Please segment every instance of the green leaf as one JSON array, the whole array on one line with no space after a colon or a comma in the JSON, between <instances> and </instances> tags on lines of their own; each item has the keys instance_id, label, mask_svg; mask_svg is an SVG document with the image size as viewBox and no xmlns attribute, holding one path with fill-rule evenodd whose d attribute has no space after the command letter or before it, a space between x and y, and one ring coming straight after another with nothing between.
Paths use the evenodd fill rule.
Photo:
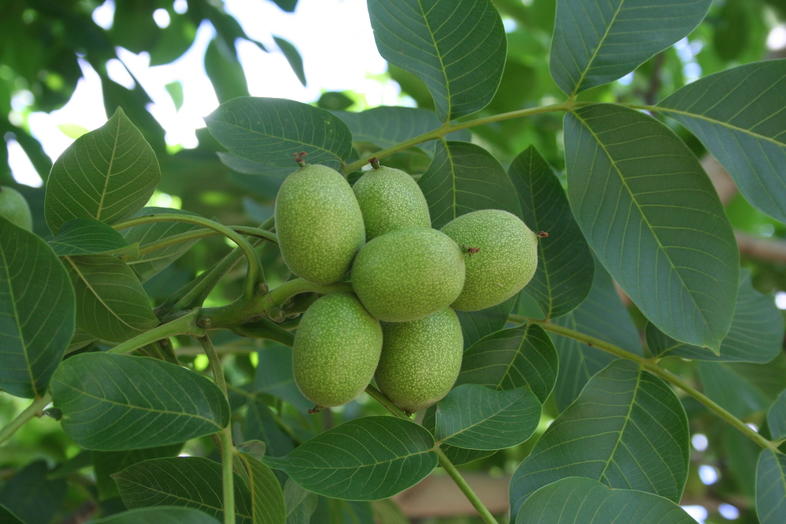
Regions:
<instances>
[{"instance_id":1,"label":"green leaf","mask_svg":"<svg viewBox=\"0 0 786 524\"><path fill-rule=\"evenodd\" d=\"M492 155L479 146L465 142L449 142L442 140L437 142L434 158L426 173L420 178L419 183L428 202L433 227L438 229L456 217L474 210L491 208L505 210L519 216L521 212L515 189L507 174Z\"/></svg>"},{"instance_id":2,"label":"green leaf","mask_svg":"<svg viewBox=\"0 0 786 524\"><path fill-rule=\"evenodd\" d=\"M169 507L165 506L159 507L145 507L123 512L92 521L95 524L220 524L217 519L201 511L191 508L173 506Z\"/></svg>"},{"instance_id":3,"label":"green leaf","mask_svg":"<svg viewBox=\"0 0 786 524\"><path fill-rule=\"evenodd\" d=\"M307 85L302 58L296 47L287 40L281 37L273 35L273 39L283 54L295 74L303 86Z\"/></svg>"},{"instance_id":4,"label":"green leaf","mask_svg":"<svg viewBox=\"0 0 786 524\"><path fill-rule=\"evenodd\" d=\"M270 343L270 347L263 348L257 352L259 359L254 382L254 391L266 393L284 400L300 410L305 411L313 407L313 403L304 397L294 382L292 367L292 352L290 348L277 343Z\"/></svg>"},{"instance_id":5,"label":"green leaf","mask_svg":"<svg viewBox=\"0 0 786 524\"><path fill-rule=\"evenodd\" d=\"M72 281L76 295L77 311L77 327L101 339L113 342L121 342L157 325L158 321L152 309L148 297L135 274L125 263L112 256L104 255L65 258L69 267Z\"/></svg>"},{"instance_id":6,"label":"green leaf","mask_svg":"<svg viewBox=\"0 0 786 524\"><path fill-rule=\"evenodd\" d=\"M434 100L436 111L442 121L448 121L480 110L492 100L502 77L506 56L506 38L500 15L489 0L433 0L425 4L419 0L402 0L395 2L380 0L368 0L368 8L377 48L382 56L389 62L420 77L426 84Z\"/></svg>"},{"instance_id":7,"label":"green leaf","mask_svg":"<svg viewBox=\"0 0 786 524\"><path fill-rule=\"evenodd\" d=\"M65 223L55 236L48 240L49 244L57 255L61 256L78 255L87 255L122 251L128 244L121 234L108 225L90 218L78 218Z\"/></svg>"},{"instance_id":8,"label":"green leaf","mask_svg":"<svg viewBox=\"0 0 786 524\"><path fill-rule=\"evenodd\" d=\"M218 432L229 422L229 409L223 394L210 380L194 372L173 364L150 358L103 353L83 353L65 360L58 368L53 378L51 388L54 406L63 412L63 429L76 443L87 449L114 451L146 448L184 442L189 439Z\"/></svg>"},{"instance_id":9,"label":"green leaf","mask_svg":"<svg viewBox=\"0 0 786 524\"><path fill-rule=\"evenodd\" d=\"M482 450L494 450L512 447L526 440L534 433L540 419L541 405L538 399L528 387L504 390L499 390L476 384L465 384L455 388L437 404L435 438L441 442L455 447Z\"/></svg>"},{"instance_id":10,"label":"green leaf","mask_svg":"<svg viewBox=\"0 0 786 524\"><path fill-rule=\"evenodd\" d=\"M752 414L766 411L786 384L786 359L782 358L766 364L755 364L724 362L698 361L694 363L698 371L703 390L706 395L739 418L746 418Z\"/></svg>"},{"instance_id":11,"label":"green leaf","mask_svg":"<svg viewBox=\"0 0 786 524\"><path fill-rule=\"evenodd\" d=\"M716 353L730 326L737 291L739 256L737 245L715 190L698 162L686 145L666 127L649 116L616 105L598 104L580 108L565 118L565 142L569 200L576 220L597 257L647 318L668 335L678 340L711 349Z\"/></svg>"},{"instance_id":12,"label":"green leaf","mask_svg":"<svg viewBox=\"0 0 786 524\"><path fill-rule=\"evenodd\" d=\"M75 301L73 288L66 271L51 248L37 236L0 217L0 388L13 395L30 398L43 395L51 377L62 357L75 331Z\"/></svg>"},{"instance_id":13,"label":"green leaf","mask_svg":"<svg viewBox=\"0 0 786 524\"><path fill-rule=\"evenodd\" d=\"M780 353L784 335L783 319L771 296L760 293L753 288L750 272L744 271L740 280L734 315L729 332L721 343L719 355L715 355L701 348L678 342L659 331L654 325L648 324L646 328L647 343L651 351L660 357L671 356L698 360L764 363L771 361Z\"/></svg>"},{"instance_id":14,"label":"green leaf","mask_svg":"<svg viewBox=\"0 0 786 524\"><path fill-rule=\"evenodd\" d=\"M245 453L237 453L235 457L235 470L243 480L251 498L252 518L253 524L278 524L284 521L286 516L283 492L276 476L265 464Z\"/></svg>"},{"instance_id":15,"label":"green leaf","mask_svg":"<svg viewBox=\"0 0 786 524\"><path fill-rule=\"evenodd\" d=\"M777 454L770 450L762 450L757 464L756 479L756 511L760 524L780 524L786 521L786 455Z\"/></svg>"},{"instance_id":16,"label":"green leaf","mask_svg":"<svg viewBox=\"0 0 786 524\"><path fill-rule=\"evenodd\" d=\"M302 103L284 99L241 97L226 102L205 119L209 130L213 137L231 153L265 165L269 168L297 168L292 155L301 152L307 153L307 162L313 164L323 164L337 169L351 152L351 134L343 122L327 111Z\"/></svg>"},{"instance_id":17,"label":"green leaf","mask_svg":"<svg viewBox=\"0 0 786 524\"><path fill-rule=\"evenodd\" d=\"M629 489L613 489L594 479L575 477L568 477L544 486L531 495L522 506L515 521L518 524L605 524L613 522L634 522L638 524L695 524L694 520L678 505L667 499L650 493Z\"/></svg>"},{"instance_id":18,"label":"green leaf","mask_svg":"<svg viewBox=\"0 0 786 524\"><path fill-rule=\"evenodd\" d=\"M540 402L544 402L552 391L557 374L558 362L556 351L549 337L540 326L529 324L496 332L481 339L466 350L463 358L461 371L455 384L478 384L505 390L527 387L533 391Z\"/></svg>"},{"instance_id":19,"label":"green leaf","mask_svg":"<svg viewBox=\"0 0 786 524\"><path fill-rule=\"evenodd\" d=\"M177 456L183 445L179 443L175 445L126 451L94 451L90 452L96 480L96 487L98 491L100 500L107 500L118 496L117 486L111 475L131 465L148 459Z\"/></svg>"},{"instance_id":20,"label":"green leaf","mask_svg":"<svg viewBox=\"0 0 786 524\"><path fill-rule=\"evenodd\" d=\"M783 390L778 396L773 404L769 408L767 416L767 420L772 439L777 441L780 440L786 440L786 390Z\"/></svg>"},{"instance_id":21,"label":"green leaf","mask_svg":"<svg viewBox=\"0 0 786 524\"><path fill-rule=\"evenodd\" d=\"M434 439L422 426L401 419L374 416L357 419L342 424L302 444L284 458L265 457L265 461L273 468L281 469L304 488L327 497L351 500L374 500L389 497L415 484L431 473L437 463L437 457L433 451Z\"/></svg>"},{"instance_id":22,"label":"green leaf","mask_svg":"<svg viewBox=\"0 0 786 524\"><path fill-rule=\"evenodd\" d=\"M128 217L143 206L151 196L160 178L160 169L156 155L142 134L119 108L105 125L78 138L56 161L47 181L45 204L45 218L50 228L56 233L67 222L76 218L92 218L105 223L110 223Z\"/></svg>"},{"instance_id":23,"label":"green leaf","mask_svg":"<svg viewBox=\"0 0 786 524\"><path fill-rule=\"evenodd\" d=\"M151 222L153 223L142 224L123 230L123 236L128 243L138 243L143 254L128 263L142 282L146 281L167 267L187 252L199 240L195 239L182 242L148 252L144 251L154 244L163 241L177 235L200 229L198 225L181 222ZM151 207L146 207L134 216L144 216L156 214L171 214L194 215L189 212L165 208Z\"/></svg>"},{"instance_id":24,"label":"green leaf","mask_svg":"<svg viewBox=\"0 0 786 524\"><path fill-rule=\"evenodd\" d=\"M563 188L550 167L534 147L530 146L514 159L508 172L520 198L524 222L535 232L547 232L549 236L538 241L538 267L532 280L522 291L536 300L547 318L558 317L572 311L585 299L591 288L594 263L591 252L573 217Z\"/></svg>"},{"instance_id":25,"label":"green leaf","mask_svg":"<svg viewBox=\"0 0 786 524\"><path fill-rule=\"evenodd\" d=\"M748 64L705 77L682 88L661 102L657 108L677 120L698 137L707 148L724 166L732 176L741 192L753 205L782 222L786 222L786 176L782 167L786 161L786 122L782 116L783 108L786 104L786 58Z\"/></svg>"},{"instance_id":26,"label":"green leaf","mask_svg":"<svg viewBox=\"0 0 786 524\"><path fill-rule=\"evenodd\" d=\"M64 500L68 487L65 479L49 479L50 471L45 460L34 460L5 481L0 492L0 508L5 507L9 513L25 524L34 523L46 523L51 522ZM0 517L4 516L0 509ZM6 524L5 520L1 521Z\"/></svg>"},{"instance_id":27,"label":"green leaf","mask_svg":"<svg viewBox=\"0 0 786 524\"><path fill-rule=\"evenodd\" d=\"M247 414L243 421L243 432L244 440L261 440L267 445L267 454L274 456L279 456L287 454L293 449L293 445L292 441L278 426L269 407L262 402L260 398L252 398L247 403Z\"/></svg>"},{"instance_id":28,"label":"green leaf","mask_svg":"<svg viewBox=\"0 0 786 524\"><path fill-rule=\"evenodd\" d=\"M580 476L598 480L611 487L622 487L655 493L676 502L680 500L687 476L689 453L689 434L687 417L680 401L666 384L629 361L617 360L593 377L576 400L551 424L530 454L512 476L510 487L512 514L516 514L524 501L539 488L567 476Z\"/></svg>"},{"instance_id":29,"label":"green leaf","mask_svg":"<svg viewBox=\"0 0 786 524\"><path fill-rule=\"evenodd\" d=\"M685 36L703 20L712 0L690 0L677 3L665 4L654 3L650 0L613 0L606 2L587 2L583 0L559 0L557 4L555 25L550 58L551 75L564 93L573 94L588 88L610 82L625 75L659 52L667 48Z\"/></svg>"},{"instance_id":30,"label":"green leaf","mask_svg":"<svg viewBox=\"0 0 786 524\"><path fill-rule=\"evenodd\" d=\"M372 144L381 148L391 148L411 138L439 128L441 123L433 111L417 108L380 106L362 112L332 111L336 116L346 123L352 134L353 143L365 143ZM470 133L467 129L447 134L449 139L457 141L470 141ZM436 142L432 140L414 146L432 154Z\"/></svg>"},{"instance_id":31,"label":"green leaf","mask_svg":"<svg viewBox=\"0 0 786 524\"><path fill-rule=\"evenodd\" d=\"M643 355L638 332L614 288L613 282L603 267L596 263L591 290L584 302L569 314L555 320L555 323L607 341L638 355ZM590 378L617 358L609 354L568 337L551 334L559 359L559 367L555 390L555 398L558 408L562 410L575 400Z\"/></svg>"},{"instance_id":32,"label":"green leaf","mask_svg":"<svg viewBox=\"0 0 786 524\"><path fill-rule=\"evenodd\" d=\"M284 485L284 493L285 505L287 509L286 520L286 524L310 524L312 516L317 507L319 499L317 495L306 490L289 478Z\"/></svg>"},{"instance_id":33,"label":"green leaf","mask_svg":"<svg viewBox=\"0 0 786 524\"><path fill-rule=\"evenodd\" d=\"M464 347L467 348L482 338L503 328L507 323L508 317L516 303L518 297L514 297L502 303L484 310L471 312L455 311L461 324L464 341Z\"/></svg>"},{"instance_id":34,"label":"green leaf","mask_svg":"<svg viewBox=\"0 0 786 524\"><path fill-rule=\"evenodd\" d=\"M222 38L213 38L207 48L204 55L204 63L205 71L213 86L219 101L223 102L238 97L248 96L247 81L242 67L236 55L235 49Z\"/></svg>"},{"instance_id":35,"label":"green leaf","mask_svg":"<svg viewBox=\"0 0 786 524\"><path fill-rule=\"evenodd\" d=\"M0 504L0 522L3 522L5 524L24 524L13 512L4 505Z\"/></svg>"},{"instance_id":36,"label":"green leaf","mask_svg":"<svg viewBox=\"0 0 786 524\"><path fill-rule=\"evenodd\" d=\"M177 457L147 460L133 465L114 475L124 504L129 508L152 506L182 506L196 509L216 518L223 518L223 498L221 494L222 476L221 464L203 457ZM252 501L243 481L239 476L235 474L234 483L236 516L238 524L252 524Z\"/></svg>"}]
</instances>

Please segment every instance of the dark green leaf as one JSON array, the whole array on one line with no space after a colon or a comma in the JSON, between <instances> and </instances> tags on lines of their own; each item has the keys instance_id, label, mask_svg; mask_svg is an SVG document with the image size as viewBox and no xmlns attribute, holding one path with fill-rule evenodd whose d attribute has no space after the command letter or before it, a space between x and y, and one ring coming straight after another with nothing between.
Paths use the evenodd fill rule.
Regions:
<instances>
[{"instance_id":1,"label":"dark green leaf","mask_svg":"<svg viewBox=\"0 0 786 524\"><path fill-rule=\"evenodd\" d=\"M514 297L500 304L484 310L471 312L455 311L461 324L464 341L464 347L467 348L482 338L503 328L506 324L510 313L517 301L517 297Z\"/></svg>"},{"instance_id":2,"label":"dark green leaf","mask_svg":"<svg viewBox=\"0 0 786 524\"><path fill-rule=\"evenodd\" d=\"M229 411L224 395L210 380L194 372L173 364L150 358L101 353L84 353L65 360L54 374L51 390L55 407L61 410L63 429L76 443L87 449L114 451L146 448L184 442L189 439L218 432L228 423Z\"/></svg>"},{"instance_id":3,"label":"dark green leaf","mask_svg":"<svg viewBox=\"0 0 786 524\"><path fill-rule=\"evenodd\" d=\"M135 509L127 511L93 521L94 524L220 524L216 518L196 509L190 508L173 506L169 507L165 506L159 507L148 507Z\"/></svg>"},{"instance_id":4,"label":"dark green leaf","mask_svg":"<svg viewBox=\"0 0 786 524\"><path fill-rule=\"evenodd\" d=\"M0 522L3 522L5 524L24 524L15 514L4 505L0 504Z\"/></svg>"},{"instance_id":5,"label":"dark green leaf","mask_svg":"<svg viewBox=\"0 0 786 524\"><path fill-rule=\"evenodd\" d=\"M752 414L766 411L781 389L786 386L786 368L782 357L781 360L766 364L754 364L701 361L695 363L704 392L710 398L739 418L745 418Z\"/></svg>"},{"instance_id":6,"label":"dark green leaf","mask_svg":"<svg viewBox=\"0 0 786 524\"><path fill-rule=\"evenodd\" d=\"M67 485L64 479L49 480L49 468L44 460L37 460L30 463L7 480L0 491L0 504L21 521L27 524L32 523L47 523L51 521L64 499L67 489ZM7 523L3 520L3 524Z\"/></svg>"},{"instance_id":7,"label":"dark green leaf","mask_svg":"<svg viewBox=\"0 0 786 524\"><path fill-rule=\"evenodd\" d=\"M14 395L25 397L43 396L50 379L73 335L75 324L75 301L73 288L66 271L50 247L37 236L0 217L0 388Z\"/></svg>"},{"instance_id":8,"label":"dark green leaf","mask_svg":"<svg viewBox=\"0 0 786 524\"><path fill-rule=\"evenodd\" d=\"M298 409L304 411L313 407L313 403L304 397L294 382L292 367L292 352L290 348L277 343L270 343L270 347L262 349L258 352L259 359L254 384L254 391L270 394L288 402Z\"/></svg>"},{"instance_id":9,"label":"dark green leaf","mask_svg":"<svg viewBox=\"0 0 786 524\"><path fill-rule=\"evenodd\" d=\"M515 158L508 171L520 199L524 222L535 232L547 232L549 236L538 241L538 267L532 280L522 291L536 300L547 318L558 317L576 308L586 297L591 288L594 262L588 246L572 215L564 190L550 167L534 147L530 146Z\"/></svg>"},{"instance_id":10,"label":"dark green leaf","mask_svg":"<svg viewBox=\"0 0 786 524\"><path fill-rule=\"evenodd\" d=\"M786 440L786 390L783 390L778 396L775 401L770 407L768 411L767 418L770 433L773 440Z\"/></svg>"},{"instance_id":11,"label":"dark green leaf","mask_svg":"<svg viewBox=\"0 0 786 524\"><path fill-rule=\"evenodd\" d=\"M123 236L108 225L90 218L79 218L66 222L54 237L47 241L58 256L79 255L86 255L119 251L126 247L127 243Z\"/></svg>"},{"instance_id":12,"label":"dark green leaf","mask_svg":"<svg viewBox=\"0 0 786 524\"><path fill-rule=\"evenodd\" d=\"M251 498L252 520L253 524L278 524L284 521L286 516L283 493L277 478L267 466L255 458L245 453L237 453L235 457L235 470L244 482Z\"/></svg>"},{"instance_id":13,"label":"dark green leaf","mask_svg":"<svg viewBox=\"0 0 786 524\"><path fill-rule=\"evenodd\" d=\"M572 94L594 86L605 84L623 76L657 53L667 48L685 36L703 20L712 0L689 0L678 3L664 4L654 3L650 0L612 0L608 2L587 2L583 0L560 0L557 4L556 19L550 59L551 76L565 93Z\"/></svg>"},{"instance_id":14,"label":"dark green leaf","mask_svg":"<svg viewBox=\"0 0 786 524\"><path fill-rule=\"evenodd\" d=\"M279 6L283 10L289 12L294 12L295 8L297 4L297 0L273 0L275 4Z\"/></svg>"},{"instance_id":15,"label":"dark green leaf","mask_svg":"<svg viewBox=\"0 0 786 524\"><path fill-rule=\"evenodd\" d=\"M312 516L317 506L319 499L317 495L306 490L289 478L284 485L284 493L285 505L287 509L286 520L286 524L310 524Z\"/></svg>"},{"instance_id":16,"label":"dark green leaf","mask_svg":"<svg viewBox=\"0 0 786 524\"><path fill-rule=\"evenodd\" d=\"M748 64L703 78L678 90L659 104L659 109L677 120L697 136L707 148L726 168L743 194L753 205L782 222L786 222L786 176L783 169L786 158L786 125L782 111L786 103L786 58Z\"/></svg>"},{"instance_id":17,"label":"dark green leaf","mask_svg":"<svg viewBox=\"0 0 786 524\"><path fill-rule=\"evenodd\" d=\"M514 446L528 439L537 427L540 417L541 405L538 399L529 388L524 387L513 389L499 390L476 384L465 384L455 388L436 405L436 439L444 443L455 447L482 450L496 450Z\"/></svg>"},{"instance_id":18,"label":"dark green leaf","mask_svg":"<svg viewBox=\"0 0 786 524\"><path fill-rule=\"evenodd\" d=\"M474 210L491 208L505 210L519 216L521 212L515 189L507 174L494 157L483 148L467 142L448 142L441 140L437 142L434 158L428 170L419 181L421 187L428 202L433 228L440 228L456 217Z\"/></svg>"},{"instance_id":19,"label":"dark green leaf","mask_svg":"<svg viewBox=\"0 0 786 524\"><path fill-rule=\"evenodd\" d=\"M476 112L486 106L492 100L502 77L506 55L506 38L500 15L489 0L433 0L425 4L419 0L400 0L396 2L381 0L368 0L368 8L377 47L381 55L389 62L419 76L426 84L434 100L439 118L445 121Z\"/></svg>"},{"instance_id":20,"label":"dark green leaf","mask_svg":"<svg viewBox=\"0 0 786 524\"><path fill-rule=\"evenodd\" d=\"M302 103L284 99L241 97L224 103L206 119L207 126L214 138L232 153L253 161L262 163L269 168L296 168L292 154L306 151L308 162L338 168L351 151L351 135L345 124L327 111Z\"/></svg>"},{"instance_id":21,"label":"dark green leaf","mask_svg":"<svg viewBox=\"0 0 786 524\"><path fill-rule=\"evenodd\" d=\"M292 440L278 427L271 411L259 398L249 399L247 406L247 413L244 422L243 428L244 440L261 440L267 445L267 454L274 456L280 456L289 453L293 448Z\"/></svg>"},{"instance_id":22,"label":"dark green leaf","mask_svg":"<svg viewBox=\"0 0 786 524\"><path fill-rule=\"evenodd\" d=\"M670 500L650 493L628 489L613 489L594 479L575 477L568 477L549 484L538 490L523 504L515 520L516 524L604 524L621 521L639 524L695 524L695 522L681 507Z\"/></svg>"},{"instance_id":23,"label":"dark green leaf","mask_svg":"<svg viewBox=\"0 0 786 524\"><path fill-rule=\"evenodd\" d=\"M295 74L303 86L307 85L302 58L296 47L287 40L278 36L273 36L274 41L281 51Z\"/></svg>"},{"instance_id":24,"label":"dark green leaf","mask_svg":"<svg viewBox=\"0 0 786 524\"><path fill-rule=\"evenodd\" d=\"M216 92L218 100L222 102L238 97L248 96L248 92L245 74L233 48L221 38L214 38L207 47L204 56L204 62L205 70Z\"/></svg>"},{"instance_id":25,"label":"dark green leaf","mask_svg":"<svg viewBox=\"0 0 786 524\"><path fill-rule=\"evenodd\" d=\"M666 384L629 361L617 360L593 377L576 400L551 424L530 454L517 469L511 480L510 497L513 514L517 513L524 500L541 487L567 476L581 476L598 480L611 487L631 488L661 495L676 502L680 500L687 476L689 453L689 434L687 417L680 401Z\"/></svg>"},{"instance_id":26,"label":"dark green leaf","mask_svg":"<svg viewBox=\"0 0 786 524\"><path fill-rule=\"evenodd\" d=\"M711 349L717 353L731 322L737 290L739 255L735 240L715 190L693 154L667 127L650 117L630 109L607 104L585 106L565 117L565 142L569 200L577 221L597 257L649 320L674 339Z\"/></svg>"},{"instance_id":27,"label":"dark green leaf","mask_svg":"<svg viewBox=\"0 0 786 524\"><path fill-rule=\"evenodd\" d=\"M200 229L197 225L181 222L155 222L133 226L123 231L123 235L128 243L138 243L143 254L127 263L134 271L141 281L146 281L153 277L187 252L198 240L194 239L181 242L148 252L144 251L159 242L175 236ZM146 207L134 216L145 216L155 214L174 214L193 215L188 212L165 208Z\"/></svg>"},{"instance_id":28,"label":"dark green leaf","mask_svg":"<svg viewBox=\"0 0 786 524\"><path fill-rule=\"evenodd\" d=\"M223 499L221 494L222 478L221 464L205 458L197 457L179 457L147 460L133 465L114 475L124 504L129 508L152 506L181 506L194 508L216 518L223 518ZM235 474L234 483L236 516L238 524L252 524L252 501L243 481L239 476Z\"/></svg>"},{"instance_id":29,"label":"dark green leaf","mask_svg":"<svg viewBox=\"0 0 786 524\"><path fill-rule=\"evenodd\" d=\"M147 459L177 456L183 445L179 443L167 446L126 451L92 451L92 462L94 469L100 500L106 500L118 496L117 485L111 475L131 465Z\"/></svg>"},{"instance_id":30,"label":"dark green leaf","mask_svg":"<svg viewBox=\"0 0 786 524\"><path fill-rule=\"evenodd\" d=\"M553 388L557 374L558 362L554 346L548 336L541 327L531 324L496 332L483 338L468 348L464 355L461 371L456 384L477 384L494 387L503 390L529 387L541 402L545 402Z\"/></svg>"},{"instance_id":31,"label":"dark green leaf","mask_svg":"<svg viewBox=\"0 0 786 524\"><path fill-rule=\"evenodd\" d=\"M784 327L781 313L776 307L772 297L760 293L753 288L750 273L744 272L740 280L734 315L729 332L722 342L719 355L715 355L702 348L678 342L664 334L653 325L648 323L646 330L647 343L651 351L658 356L676 356L689 359L717 361L729 361L763 363L771 361L780 353L784 335Z\"/></svg>"},{"instance_id":32,"label":"dark green leaf","mask_svg":"<svg viewBox=\"0 0 786 524\"><path fill-rule=\"evenodd\" d=\"M77 327L101 339L113 342L120 342L158 325L158 321L152 309L149 299L137 277L125 263L114 257L105 255L66 257L76 295L77 311Z\"/></svg>"},{"instance_id":33,"label":"dark green leaf","mask_svg":"<svg viewBox=\"0 0 786 524\"><path fill-rule=\"evenodd\" d=\"M613 283L603 267L596 263L590 293L582 304L566 316L556 319L555 323L601 339L614 344L630 352L641 355L642 351L638 333L630 316L617 295ZM555 390L555 397L559 410L563 409L573 402L590 378L615 359L612 355L591 347L574 339L553 334L551 336L559 357L559 370Z\"/></svg>"},{"instance_id":34,"label":"dark green leaf","mask_svg":"<svg viewBox=\"0 0 786 524\"><path fill-rule=\"evenodd\" d=\"M126 116L119 108L104 126L77 139L55 162L47 182L45 208L46 222L55 233L67 222L76 218L92 218L108 224L129 216L143 206L152 194L160 178L160 170L156 155L142 134Z\"/></svg>"},{"instance_id":35,"label":"dark green leaf","mask_svg":"<svg viewBox=\"0 0 786 524\"><path fill-rule=\"evenodd\" d=\"M391 417L365 417L342 424L302 444L284 458L266 458L266 462L273 467L284 471L304 488L327 497L354 500L373 500L389 497L419 482L433 470L437 463L437 457L433 451L434 439L424 428L411 422Z\"/></svg>"},{"instance_id":36,"label":"dark green leaf","mask_svg":"<svg viewBox=\"0 0 786 524\"><path fill-rule=\"evenodd\" d=\"M782 524L786 519L786 455L777 454L770 450L762 450L757 464L756 481L756 511L760 524Z\"/></svg>"}]
</instances>

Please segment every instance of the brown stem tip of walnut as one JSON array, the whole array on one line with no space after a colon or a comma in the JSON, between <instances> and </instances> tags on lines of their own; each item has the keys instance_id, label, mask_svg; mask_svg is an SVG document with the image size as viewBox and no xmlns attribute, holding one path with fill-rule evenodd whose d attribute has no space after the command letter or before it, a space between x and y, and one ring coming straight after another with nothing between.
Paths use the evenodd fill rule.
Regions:
<instances>
[{"instance_id":1,"label":"brown stem tip of walnut","mask_svg":"<svg viewBox=\"0 0 786 524\"><path fill-rule=\"evenodd\" d=\"M379 169L380 167L380 162L378 158L377 157L373 157L369 159L369 162L373 169Z\"/></svg>"},{"instance_id":2,"label":"brown stem tip of walnut","mask_svg":"<svg viewBox=\"0 0 786 524\"><path fill-rule=\"evenodd\" d=\"M540 231L535 235L539 238L547 238L551 235L547 232L545 231Z\"/></svg>"},{"instance_id":3,"label":"brown stem tip of walnut","mask_svg":"<svg viewBox=\"0 0 786 524\"><path fill-rule=\"evenodd\" d=\"M308 412L310 414L315 414L320 412L322 408L320 406L316 405L314 407L309 409Z\"/></svg>"},{"instance_id":4,"label":"brown stem tip of walnut","mask_svg":"<svg viewBox=\"0 0 786 524\"><path fill-rule=\"evenodd\" d=\"M464 252L470 255L477 254L480 250L480 248L476 247L469 247L463 246Z\"/></svg>"},{"instance_id":5,"label":"brown stem tip of walnut","mask_svg":"<svg viewBox=\"0 0 786 524\"><path fill-rule=\"evenodd\" d=\"M296 163L301 167L305 167L306 164L305 159L308 153L303 151L295 153L291 153Z\"/></svg>"}]
</instances>

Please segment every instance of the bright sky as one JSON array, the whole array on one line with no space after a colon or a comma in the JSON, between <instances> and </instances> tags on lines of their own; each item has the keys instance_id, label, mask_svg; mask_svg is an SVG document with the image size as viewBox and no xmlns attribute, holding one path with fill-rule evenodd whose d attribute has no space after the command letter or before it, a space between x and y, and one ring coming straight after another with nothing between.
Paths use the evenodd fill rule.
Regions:
<instances>
[{"instance_id":1,"label":"bright sky","mask_svg":"<svg viewBox=\"0 0 786 524\"><path fill-rule=\"evenodd\" d=\"M363 93L369 106L407 104L401 99L398 85L393 81L381 82L377 79L386 69L386 64L377 52L369 22L365 0L300 0L295 14L286 13L269 0L225 0L226 9L237 18L249 36L262 42L270 52L266 53L250 42L238 42L237 49L246 74L250 95L288 98L304 102L313 102L325 91L351 90ZM108 65L110 77L129 88L134 83L125 66L133 73L155 102L148 108L166 130L166 143L188 147L197 146L194 130L204 126L203 118L219 105L203 67L203 54L215 31L208 23L198 29L194 45L176 62L150 68L148 53L135 54L119 47L118 54L123 63L116 60ZM99 77L89 65L82 62L83 75L71 100L62 108L51 113L33 113L29 118L30 130L42 143L47 154L55 160L74 139L74 133L67 134L62 130L96 129L108 119L103 106ZM38 186L41 180L17 143L13 142L8 145L13 175L21 183ZM272 35L283 37L297 47L303 58L308 86L302 86L273 40ZM104 27L111 26L115 0L107 0L93 15L95 22ZM178 111L164 86L177 80L183 84L184 102ZM19 111L29 102L29 94L23 93L14 98L14 107ZM162 9L153 17L162 28L168 25L168 14ZM185 0L175 0L175 10L186 8Z\"/></svg>"}]
</instances>

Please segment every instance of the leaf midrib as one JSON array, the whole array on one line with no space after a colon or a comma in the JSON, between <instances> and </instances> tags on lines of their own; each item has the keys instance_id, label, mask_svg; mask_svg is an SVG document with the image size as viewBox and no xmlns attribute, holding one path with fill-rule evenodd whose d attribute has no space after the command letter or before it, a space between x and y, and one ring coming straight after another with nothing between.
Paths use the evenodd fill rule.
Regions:
<instances>
[{"instance_id":1,"label":"leaf midrib","mask_svg":"<svg viewBox=\"0 0 786 524\"><path fill-rule=\"evenodd\" d=\"M452 108L452 101L451 86L449 78L448 79L446 68L439 49L435 35L431 28L431 26L421 0L417 0L418 5L426 28L435 50L435 55L439 62L440 66L440 71L443 77L446 94L445 99L447 103L446 114L446 121L450 121L450 119Z\"/></svg>"},{"instance_id":2,"label":"leaf midrib","mask_svg":"<svg viewBox=\"0 0 786 524\"><path fill-rule=\"evenodd\" d=\"M571 94L572 97L578 92L585 78L587 73L591 68L600 50L608 36L610 31L616 20L626 0L620 0L617 8L608 23L605 31L599 40L592 54L588 60L586 66L582 71L578 80Z\"/></svg>"},{"instance_id":3,"label":"leaf midrib","mask_svg":"<svg viewBox=\"0 0 786 524\"><path fill-rule=\"evenodd\" d=\"M114 138L108 166L100 198L96 212L96 219L100 221L102 211L103 211L104 202L107 192L107 190L111 176L113 166L116 155L118 140L120 133L121 120L118 117L118 123L116 131L114 134Z\"/></svg>"},{"instance_id":4,"label":"leaf midrib","mask_svg":"<svg viewBox=\"0 0 786 524\"><path fill-rule=\"evenodd\" d=\"M745 134L757 139L773 143L777 146L786 148L786 144L768 136L758 133L746 128L741 127L698 113L671 108L664 106L658 105L650 108L653 110L668 113L672 113L708 122L712 124L727 128L731 130Z\"/></svg>"}]
</instances>

